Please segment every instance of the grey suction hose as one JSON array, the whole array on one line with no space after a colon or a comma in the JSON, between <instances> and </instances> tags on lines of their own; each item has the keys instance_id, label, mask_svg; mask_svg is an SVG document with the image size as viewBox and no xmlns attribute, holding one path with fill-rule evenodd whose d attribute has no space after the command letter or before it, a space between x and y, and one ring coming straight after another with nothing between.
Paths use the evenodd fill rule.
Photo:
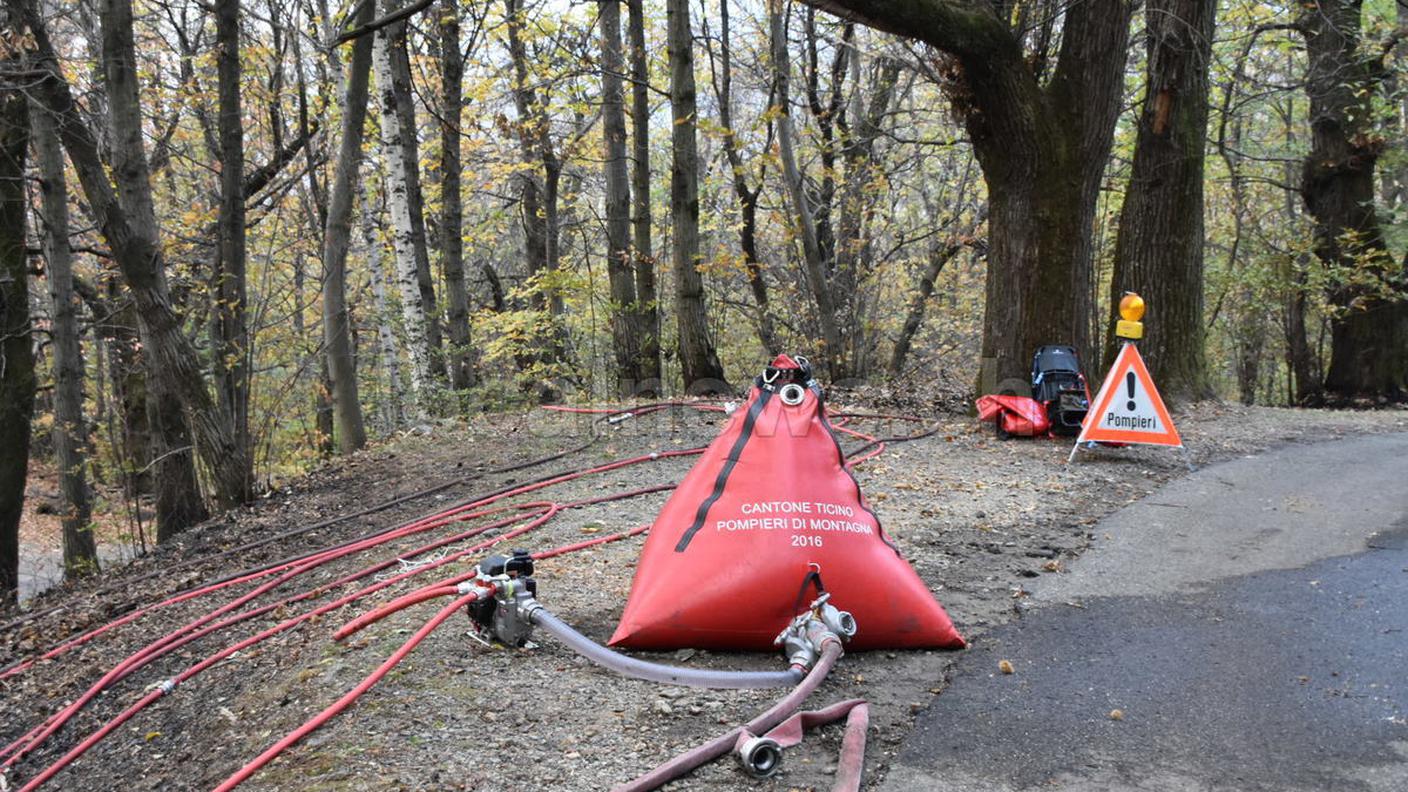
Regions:
<instances>
[{"instance_id":1,"label":"grey suction hose","mask_svg":"<svg viewBox=\"0 0 1408 792\"><path fill-rule=\"evenodd\" d=\"M684 668L648 662L623 655L594 642L539 605L531 611L529 618L534 624L553 635L578 653L595 663L625 676L674 685L722 689L777 688L797 685L804 677L803 671L795 668L784 671L756 672L726 671Z\"/></svg>"},{"instance_id":2,"label":"grey suction hose","mask_svg":"<svg viewBox=\"0 0 1408 792\"><path fill-rule=\"evenodd\" d=\"M765 734L798 708L805 699L821 685L841 655L842 649L839 640L829 640L825 644L818 662L795 689L769 709L740 728L736 728L674 758L638 778L613 788L612 792L649 792L733 750L741 733L746 731L752 734Z\"/></svg>"}]
</instances>

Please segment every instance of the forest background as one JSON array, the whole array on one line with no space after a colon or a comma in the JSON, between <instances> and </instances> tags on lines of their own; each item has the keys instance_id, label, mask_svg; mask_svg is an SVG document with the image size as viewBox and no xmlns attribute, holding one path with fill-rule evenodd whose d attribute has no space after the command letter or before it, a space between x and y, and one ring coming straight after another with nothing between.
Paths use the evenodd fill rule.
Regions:
<instances>
[{"instance_id":1,"label":"forest background","mask_svg":"<svg viewBox=\"0 0 1408 792\"><path fill-rule=\"evenodd\" d=\"M777 351L804 352L832 385L995 392L1024 381L1037 344L1074 344L1094 377L1114 353L1112 304L1128 289L1150 302L1144 353L1166 397L1280 405L1371 406L1403 400L1408 386L1408 302L1404 273L1408 203L1408 3L1396 0L892 0L885 2L746 0L348 0L4 0L0 71L0 594L13 598L19 517L32 460L57 471L67 573L95 571L94 513L122 522L131 542L162 541L336 455L433 420L559 401L735 392Z\"/></svg>"}]
</instances>

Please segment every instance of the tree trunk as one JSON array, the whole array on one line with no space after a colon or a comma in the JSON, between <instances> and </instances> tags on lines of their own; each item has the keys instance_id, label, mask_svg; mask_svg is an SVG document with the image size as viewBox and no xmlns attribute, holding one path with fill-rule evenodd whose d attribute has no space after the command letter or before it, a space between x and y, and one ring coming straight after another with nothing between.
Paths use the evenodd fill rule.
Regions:
<instances>
[{"instance_id":1,"label":"tree trunk","mask_svg":"<svg viewBox=\"0 0 1408 792\"><path fill-rule=\"evenodd\" d=\"M41 108L32 110L33 136L40 174L44 225L44 248L52 320L55 422L52 433L62 498L63 555L65 574L70 580L98 571L98 558L91 528L91 506L87 482L88 450L88 428L83 415L84 389L84 367L73 288L72 253L69 244L69 218L64 159L52 120Z\"/></svg>"},{"instance_id":2,"label":"tree trunk","mask_svg":"<svg viewBox=\"0 0 1408 792\"><path fill-rule=\"evenodd\" d=\"M656 396L663 387L660 377L660 307L655 285L655 252L650 241L650 70L645 47L645 11L640 0L627 0L627 35L631 49L631 187L631 234L635 244L633 264L635 269L635 325L642 337L638 355L641 365L641 382L636 388L640 396Z\"/></svg>"},{"instance_id":3,"label":"tree trunk","mask_svg":"<svg viewBox=\"0 0 1408 792\"><path fill-rule=\"evenodd\" d=\"M232 427L236 446L247 451L240 457L245 481L241 498L247 500L252 494L252 441L249 428L249 397L251 344L246 325L247 300L243 122L240 97L239 0L216 0L215 7L219 107L218 122L220 149L220 205L217 223L218 248L213 307L215 337L212 352L215 386L219 403Z\"/></svg>"},{"instance_id":4,"label":"tree trunk","mask_svg":"<svg viewBox=\"0 0 1408 792\"><path fill-rule=\"evenodd\" d=\"M989 4L962 4L941 0L805 0L810 4L891 33L918 38L952 55L961 81L956 98L989 188L989 254L979 391L994 392L1029 382L1031 356L1036 345L1070 343L1092 360L1094 328L1094 274L1091 260L1092 228L1099 185L1110 151L1122 93L1131 4L1125 0L1069 5L1065 8L1058 61L1046 86L1038 82L1044 71L1041 58L1027 59L1006 18L997 16Z\"/></svg>"},{"instance_id":5,"label":"tree trunk","mask_svg":"<svg viewBox=\"0 0 1408 792\"><path fill-rule=\"evenodd\" d=\"M388 382L388 397L384 406L387 426L392 429L402 426L406 421L399 356L394 332L390 324L390 310L387 299L387 282L396 280L386 270L383 244L377 235L380 213L368 178L364 185L360 226L363 237L367 275L371 284L376 312L377 333L381 360Z\"/></svg>"},{"instance_id":6,"label":"tree trunk","mask_svg":"<svg viewBox=\"0 0 1408 792\"><path fill-rule=\"evenodd\" d=\"M876 324L868 314L870 309L861 288L870 272L872 252L868 230L874 215L876 182L884 173L875 159L875 143L884 131L896 93L901 64L893 59L883 59L872 71L872 78L864 84L860 79L861 55L856 51L848 58L853 76L853 109L840 137L844 176L835 205L837 214L830 290L836 295L839 331L843 345L838 356L843 363L845 376L864 380L870 373L874 334L869 328Z\"/></svg>"},{"instance_id":7,"label":"tree trunk","mask_svg":"<svg viewBox=\"0 0 1408 792\"><path fill-rule=\"evenodd\" d=\"M1408 303L1403 292L1403 266L1388 251L1375 208L1375 168L1384 140L1375 133L1373 103L1383 64L1360 52L1362 0L1319 0L1308 7L1298 22L1306 41L1309 64L1306 85L1310 101L1311 149L1303 164L1301 190L1306 207L1315 220L1314 251L1330 272L1331 358L1325 381L1325 393L1336 399L1366 398L1400 400L1408 396Z\"/></svg>"},{"instance_id":8,"label":"tree trunk","mask_svg":"<svg viewBox=\"0 0 1408 792\"><path fill-rule=\"evenodd\" d=\"M406 180L408 208L410 212L411 244L415 254L417 284L426 316L426 334L430 355L430 371L437 382L446 382L446 367L443 348L443 332L429 259L428 237L425 225L424 196L420 175L419 137L415 111L412 79L407 44L408 23L403 21L384 28L390 34L390 54L391 82L401 143L400 151Z\"/></svg>"},{"instance_id":9,"label":"tree trunk","mask_svg":"<svg viewBox=\"0 0 1408 792\"><path fill-rule=\"evenodd\" d=\"M739 239L750 288L757 306L757 327L760 341L767 355L772 356L783 352L777 336L769 302L768 290L761 261L758 256L756 235L758 201L762 188L761 184L766 161L759 165L759 187L749 188L745 166L738 142L733 118L731 25L728 0L721 0L719 9L720 27L720 63L715 85L720 124L723 128L723 146L730 170L732 185L740 207ZM773 128L769 122L769 138Z\"/></svg>"},{"instance_id":10,"label":"tree trunk","mask_svg":"<svg viewBox=\"0 0 1408 792\"><path fill-rule=\"evenodd\" d=\"M520 212L525 241L525 257L530 275L540 278L556 271L559 263L558 225L558 194L562 165L553 146L544 101L530 79L528 54L523 36L523 9L520 0L505 0L507 42L514 72L513 95L517 117L516 128L522 162L534 170L525 169L520 175ZM531 300L534 309L545 312L547 335L537 358L546 366L552 369L566 357L565 328L558 323L564 308L559 289L556 285L546 288L540 286L533 291ZM539 395L545 398L551 394L544 387Z\"/></svg>"},{"instance_id":11,"label":"tree trunk","mask_svg":"<svg viewBox=\"0 0 1408 792\"><path fill-rule=\"evenodd\" d=\"M19 549L18 535L24 500L36 384L31 321L29 311L26 218L28 204L25 186L25 163L29 139L28 103L23 93L10 89L0 95L0 358L5 364L0 370L0 458L0 605L17 600Z\"/></svg>"},{"instance_id":12,"label":"tree trunk","mask_svg":"<svg viewBox=\"0 0 1408 792\"><path fill-rule=\"evenodd\" d=\"M1166 400L1197 400L1213 396L1204 353L1204 158L1208 113L1208 76L1217 0L1149 0L1145 8L1147 45L1146 90L1139 117L1132 170L1120 217L1111 290L1111 313L1105 359L1112 362L1117 349L1113 332L1121 296L1126 292L1140 293L1149 308L1145 320L1148 331L1139 347Z\"/></svg>"},{"instance_id":13,"label":"tree trunk","mask_svg":"<svg viewBox=\"0 0 1408 792\"><path fill-rule=\"evenodd\" d=\"M638 358L640 362L638 395L655 395L662 391L661 371L660 318L656 280L656 261L653 254L652 233L649 122L650 112L649 73L644 26L643 0L627 0L630 72L632 84L632 154L633 166L631 174L633 239L636 300L636 324L640 336Z\"/></svg>"},{"instance_id":14,"label":"tree trunk","mask_svg":"<svg viewBox=\"0 0 1408 792\"><path fill-rule=\"evenodd\" d=\"M698 175L699 165L696 136L697 112L692 33L687 0L667 0L668 56L671 77L672 149L671 205L673 237L672 262L676 278L676 308L681 368L686 393L694 394L728 392L728 387L709 332L702 275L700 271Z\"/></svg>"},{"instance_id":15,"label":"tree trunk","mask_svg":"<svg viewBox=\"0 0 1408 792\"><path fill-rule=\"evenodd\" d=\"M178 394L185 390L209 412L204 422L218 425L222 434L233 429L209 398L193 347L180 328L181 322L169 305L163 261L157 256L132 262L148 282L146 298L160 302L164 309L149 317L142 308L143 297L128 279L133 295L142 347L139 358L143 362L147 387L146 412L151 435L151 455L159 537L175 535L208 516L200 495L191 438L195 407ZM109 0L102 13L103 47L112 134L112 178L118 189L116 202L132 232L143 244L160 251L159 230L152 197L150 172L145 153L130 0ZM202 455L215 481L217 500L224 509L246 500L247 467L232 435L217 443L230 452L214 460L202 449ZM191 358L183 364L194 381L182 383L172 381L174 372L159 369L155 325L160 324L172 337L169 347L184 347ZM100 161L91 163L92 177L104 179L103 189L109 188ZM76 169L81 165L71 145L70 158Z\"/></svg>"},{"instance_id":16,"label":"tree trunk","mask_svg":"<svg viewBox=\"0 0 1408 792\"><path fill-rule=\"evenodd\" d=\"M441 105L441 251L447 298L447 320L450 345L448 358L451 387L458 391L475 386L475 358L471 344L468 295L463 258L463 216L461 190L461 133L463 54L460 49L460 32L458 0L442 0L439 22L442 78Z\"/></svg>"},{"instance_id":17,"label":"tree trunk","mask_svg":"<svg viewBox=\"0 0 1408 792\"><path fill-rule=\"evenodd\" d=\"M412 394L413 412L422 415L426 412L434 379L426 307L419 277L419 252L416 246L411 195L411 176L407 169L405 149L409 145L398 118L399 90L410 90L409 84L403 86L395 80L392 68L396 38L404 45L404 37L393 36L394 25L375 32L374 59L378 90L384 185L391 224L406 346L411 360L410 378Z\"/></svg>"},{"instance_id":18,"label":"tree trunk","mask_svg":"<svg viewBox=\"0 0 1408 792\"><path fill-rule=\"evenodd\" d=\"M329 200L323 252L323 300L325 355L332 392L337 446L340 453L347 454L363 447L367 440L358 394L351 318L346 299L346 265L351 233L351 216L362 152L363 129L367 108L373 37L364 35L354 41L343 90L341 139ZM363 26L375 19L375 1L362 3L354 24Z\"/></svg>"},{"instance_id":19,"label":"tree trunk","mask_svg":"<svg viewBox=\"0 0 1408 792\"><path fill-rule=\"evenodd\" d=\"M108 283L108 302L116 307L109 320L111 334L107 340L112 382L122 421L122 443L112 450L116 462L123 471L126 496L133 499L155 490L151 469L153 441L147 415L148 390L140 353L139 322L131 298L119 292L120 284L111 279Z\"/></svg>"},{"instance_id":20,"label":"tree trunk","mask_svg":"<svg viewBox=\"0 0 1408 792\"><path fill-rule=\"evenodd\" d=\"M611 297L610 322L615 358L616 389L618 396L627 397L634 395L642 379L636 290L631 248L630 188L628 175L625 112L622 79L624 64L620 31L620 0L601 0L599 14L604 152L606 259Z\"/></svg>"},{"instance_id":21,"label":"tree trunk","mask_svg":"<svg viewBox=\"0 0 1408 792\"><path fill-rule=\"evenodd\" d=\"M802 243L805 280L814 302L822 347L814 357L825 364L827 374L834 381L848 376L843 358L844 346L837 324L836 306L828 281L829 262L823 249L816 222L817 211L808 197L795 153L795 133L791 119L790 78L791 64L785 29L785 3L781 0L769 0L769 12L773 73L773 99L775 103L778 145L784 180L792 205Z\"/></svg>"},{"instance_id":22,"label":"tree trunk","mask_svg":"<svg viewBox=\"0 0 1408 792\"><path fill-rule=\"evenodd\" d=\"M919 279L917 288L906 312L906 318L893 348L889 365L889 374L898 377L903 373L905 362L910 351L913 339L922 325L929 299L933 292L936 281L946 265L963 248L959 242L953 241L946 244L934 243L929 246L926 266Z\"/></svg>"}]
</instances>

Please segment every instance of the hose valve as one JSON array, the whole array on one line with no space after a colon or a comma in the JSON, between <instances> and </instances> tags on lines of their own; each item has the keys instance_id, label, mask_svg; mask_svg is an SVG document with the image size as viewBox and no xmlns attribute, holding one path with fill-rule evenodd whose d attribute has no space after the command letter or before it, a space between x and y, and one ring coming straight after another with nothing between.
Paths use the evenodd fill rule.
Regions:
<instances>
[{"instance_id":1,"label":"hose valve","mask_svg":"<svg viewBox=\"0 0 1408 792\"><path fill-rule=\"evenodd\" d=\"M792 665L809 669L820 656L824 645L831 640L839 645L853 637L857 629L856 621L851 613L839 610L829 603L830 593L823 593L811 603L807 610L797 615L774 641L774 646L780 646Z\"/></svg>"}]
</instances>

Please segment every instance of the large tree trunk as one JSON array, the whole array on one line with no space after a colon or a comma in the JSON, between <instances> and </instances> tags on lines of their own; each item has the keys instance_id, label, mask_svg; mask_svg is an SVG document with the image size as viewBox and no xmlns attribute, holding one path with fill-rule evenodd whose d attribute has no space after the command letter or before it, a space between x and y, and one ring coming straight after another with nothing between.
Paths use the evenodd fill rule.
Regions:
<instances>
[{"instance_id":1,"label":"large tree trunk","mask_svg":"<svg viewBox=\"0 0 1408 792\"><path fill-rule=\"evenodd\" d=\"M363 130L367 108L373 44L373 37L364 35L354 41L343 90L341 139L329 200L323 252L323 302L325 354L332 390L337 447L340 453L347 454L363 447L367 441L358 393L351 319L346 299L346 265L351 233L351 217L362 153ZM364 25L375 19L375 3L369 0L361 5L354 24Z\"/></svg>"},{"instance_id":2,"label":"large tree trunk","mask_svg":"<svg viewBox=\"0 0 1408 792\"><path fill-rule=\"evenodd\" d=\"M191 436L195 415L185 414L194 409L177 394L184 388L209 406L208 423L220 422L222 432L233 429L210 401L192 346L181 330L181 323L168 304L164 263L158 258L132 262L150 282L149 296L165 305L165 316L156 315L173 336L172 344L186 347L191 358L186 365L196 381L182 384L171 381L173 372L158 369L153 324L141 308L142 298L132 286L142 345L140 357L146 374L147 396L145 405L151 436L151 454L159 539L179 533L207 516L198 486ZM133 37L131 0L108 0L102 11L103 48L112 135L111 158L113 179L118 189L117 201L134 236L160 251L159 231L152 197L150 171L146 158ZM201 452L216 482L216 498L224 508L245 500L246 470L232 435L227 439L230 455L214 461ZM93 177L106 179L99 162L92 163ZM77 169L81 167L70 145L70 158Z\"/></svg>"},{"instance_id":3,"label":"large tree trunk","mask_svg":"<svg viewBox=\"0 0 1408 792\"><path fill-rule=\"evenodd\" d=\"M421 288L419 262L420 254L415 237L411 176L407 169L406 147L414 145L404 134L398 117L399 91L410 91L410 84L403 85L395 79L392 65L397 42L404 47L404 36L395 35L396 25L376 31L374 60L378 90L384 185L391 224L405 340L411 361L410 379L412 392L413 411L423 415L427 409L434 378L432 371L432 349L429 338L427 308Z\"/></svg>"},{"instance_id":4,"label":"large tree trunk","mask_svg":"<svg viewBox=\"0 0 1408 792\"><path fill-rule=\"evenodd\" d=\"M602 107L604 150L606 258L611 297L610 322L615 358L616 391L620 397L634 396L642 378L640 354L636 287L632 262L630 213L625 114L622 78L624 63L620 30L620 0L601 0L599 18L601 54Z\"/></svg>"},{"instance_id":5,"label":"large tree trunk","mask_svg":"<svg viewBox=\"0 0 1408 792\"><path fill-rule=\"evenodd\" d=\"M1116 347L1113 331L1119 301L1125 291L1139 293L1148 305L1146 338L1139 343L1151 373L1167 400L1196 400L1213 396L1204 354L1204 235L1203 166L1208 114L1208 73L1217 0L1149 0L1145 10L1147 43L1146 90L1140 114L1131 175L1120 217L1111 293L1111 314L1105 359L1112 362Z\"/></svg>"},{"instance_id":6,"label":"large tree trunk","mask_svg":"<svg viewBox=\"0 0 1408 792\"><path fill-rule=\"evenodd\" d=\"M681 368L686 392L696 394L728 391L723 370L710 337L700 263L699 242L698 154L696 134L697 112L692 33L687 0L667 0L668 56L671 78L672 146L671 204L673 236L672 263L676 278L676 308Z\"/></svg>"},{"instance_id":7,"label":"large tree trunk","mask_svg":"<svg viewBox=\"0 0 1408 792\"><path fill-rule=\"evenodd\" d=\"M1375 133L1373 101L1383 65L1360 51L1362 0L1320 0L1309 5L1297 23L1305 37L1309 61L1306 85L1310 102L1311 150L1304 160L1301 185L1303 201L1316 222L1314 241L1315 254L1330 271L1331 359L1325 382L1325 393L1340 400L1361 397L1400 400L1408 396L1408 302L1404 296L1403 267L1388 251L1376 211L1375 168L1384 140Z\"/></svg>"},{"instance_id":8,"label":"large tree trunk","mask_svg":"<svg viewBox=\"0 0 1408 792\"><path fill-rule=\"evenodd\" d=\"M14 602L17 598L19 549L18 534L25 493L35 391L34 355L29 305L27 265L25 163L29 139L28 103L22 92L9 90L0 95L0 358L5 364L0 370L0 449L5 449L0 455L0 604Z\"/></svg>"},{"instance_id":9,"label":"large tree trunk","mask_svg":"<svg viewBox=\"0 0 1408 792\"><path fill-rule=\"evenodd\" d=\"M448 360L451 387L458 390L472 387L475 383L475 358L471 345L468 292L464 268L462 227L463 219L461 188L461 133L463 54L460 49L460 32L458 0L442 0L439 21L442 78L441 93L441 252L447 299L447 320L450 345Z\"/></svg>"},{"instance_id":10,"label":"large tree trunk","mask_svg":"<svg viewBox=\"0 0 1408 792\"><path fill-rule=\"evenodd\" d=\"M32 113L35 150L41 177L42 211L45 226L44 247L52 321L54 388L54 426L52 432L62 498L63 559L66 578L74 578L97 572L98 558L91 528L91 505L87 484L88 430L83 414L84 388L84 367L73 286L72 253L69 244L69 214L63 153L51 118L41 108Z\"/></svg>"},{"instance_id":11,"label":"large tree trunk","mask_svg":"<svg viewBox=\"0 0 1408 792\"><path fill-rule=\"evenodd\" d=\"M649 121L650 114L649 73L644 26L643 0L627 0L629 53L632 93L632 165L631 179L632 201L632 223L636 288L636 325L640 334L638 357L640 362L638 391L640 395L653 395L662 391L661 371L660 318L656 281L656 261L653 254L652 233Z\"/></svg>"},{"instance_id":12,"label":"large tree trunk","mask_svg":"<svg viewBox=\"0 0 1408 792\"><path fill-rule=\"evenodd\" d=\"M241 111L239 9L239 0L216 0L215 7L219 108L218 125L220 148L220 205L217 223L218 251L212 312L215 331L212 358L216 391L220 405L231 425L237 447L246 450L240 459L245 480L241 499L247 500L252 494L252 440L249 427L249 399L251 342L246 325L246 254L243 120Z\"/></svg>"},{"instance_id":13,"label":"large tree trunk","mask_svg":"<svg viewBox=\"0 0 1408 792\"><path fill-rule=\"evenodd\" d=\"M989 189L989 254L979 389L987 393L1028 384L1033 348L1046 343L1071 343L1091 360L1094 331L1094 274L1091 260L1092 226L1099 184L1109 154L1122 91L1131 6L1127 0L1110 0L1066 6L1060 54L1049 83L1042 85L1043 58L1027 59L1006 18L997 16L989 4L962 4L945 0L805 0L810 4L892 33L918 38L952 55L961 81L957 100Z\"/></svg>"}]
</instances>

